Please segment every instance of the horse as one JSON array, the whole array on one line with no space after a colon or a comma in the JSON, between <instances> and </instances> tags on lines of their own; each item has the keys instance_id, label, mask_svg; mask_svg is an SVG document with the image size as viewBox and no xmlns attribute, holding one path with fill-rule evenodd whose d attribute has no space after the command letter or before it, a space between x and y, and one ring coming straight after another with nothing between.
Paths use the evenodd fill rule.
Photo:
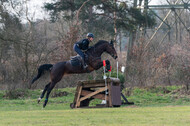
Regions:
<instances>
[{"instance_id":1,"label":"horse","mask_svg":"<svg viewBox=\"0 0 190 126\"><path fill-rule=\"evenodd\" d=\"M32 85L37 79L39 79L44 72L46 70L50 71L50 74L51 80L45 87L41 95L38 100L38 104L44 96L47 91L45 102L44 100L43 108L44 106L44 109L47 104L49 96L52 90L59 81L61 81L62 77L67 74L76 74L87 73L97 70L103 66L103 62L101 58L101 55L105 52L109 54L115 59L117 59L117 55L116 51L114 47L113 41L109 42L108 42L104 40L99 40L95 45L91 47L86 51L85 50L85 55L89 57L87 58L85 58L88 66L85 70L82 66L82 58L78 58L81 56L76 56L76 57L70 60L63 62L59 62L53 65L51 64L45 64L41 65L38 69L38 74L36 77L35 76L31 82ZM110 62L109 60L106 60L106 66L107 70L109 70Z\"/></svg>"}]
</instances>

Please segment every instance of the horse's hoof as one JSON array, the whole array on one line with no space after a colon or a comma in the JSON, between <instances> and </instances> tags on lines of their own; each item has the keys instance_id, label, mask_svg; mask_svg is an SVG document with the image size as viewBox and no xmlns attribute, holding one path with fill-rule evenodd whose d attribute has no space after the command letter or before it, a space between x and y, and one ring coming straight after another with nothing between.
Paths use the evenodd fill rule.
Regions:
<instances>
[{"instance_id":1,"label":"horse's hoof","mask_svg":"<svg viewBox=\"0 0 190 126\"><path fill-rule=\"evenodd\" d=\"M48 100L46 99L43 105L43 107L44 109L47 104Z\"/></svg>"},{"instance_id":2,"label":"horse's hoof","mask_svg":"<svg viewBox=\"0 0 190 126\"><path fill-rule=\"evenodd\" d=\"M47 107L45 106L47 105L43 104L43 108Z\"/></svg>"},{"instance_id":3,"label":"horse's hoof","mask_svg":"<svg viewBox=\"0 0 190 126\"><path fill-rule=\"evenodd\" d=\"M38 104L39 104L41 100L41 98L38 98L38 102L37 100Z\"/></svg>"}]
</instances>

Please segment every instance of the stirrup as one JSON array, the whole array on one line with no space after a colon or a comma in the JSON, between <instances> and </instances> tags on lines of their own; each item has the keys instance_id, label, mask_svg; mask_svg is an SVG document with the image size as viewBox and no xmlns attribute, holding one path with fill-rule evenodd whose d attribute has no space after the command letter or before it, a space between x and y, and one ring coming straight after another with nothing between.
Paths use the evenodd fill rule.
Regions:
<instances>
[{"instance_id":1,"label":"stirrup","mask_svg":"<svg viewBox=\"0 0 190 126\"><path fill-rule=\"evenodd\" d=\"M85 69L89 66L86 64L85 64L83 65L83 69Z\"/></svg>"}]
</instances>

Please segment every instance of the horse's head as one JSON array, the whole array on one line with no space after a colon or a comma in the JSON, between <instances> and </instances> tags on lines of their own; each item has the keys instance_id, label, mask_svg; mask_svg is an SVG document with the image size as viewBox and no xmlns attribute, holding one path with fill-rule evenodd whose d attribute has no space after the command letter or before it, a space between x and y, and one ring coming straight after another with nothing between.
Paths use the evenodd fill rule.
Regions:
<instances>
[{"instance_id":1,"label":"horse's head","mask_svg":"<svg viewBox=\"0 0 190 126\"><path fill-rule=\"evenodd\" d=\"M104 40L99 40L94 46L87 51L89 53L92 55L94 55L96 57L100 57L101 56L103 52L107 52L109 54L115 59L117 58L117 55L116 50L115 50L113 41L109 42L108 42Z\"/></svg>"},{"instance_id":2,"label":"horse's head","mask_svg":"<svg viewBox=\"0 0 190 126\"><path fill-rule=\"evenodd\" d=\"M114 47L114 42L111 40L106 49L106 52L111 55L114 59L118 59L116 58L118 57L116 51Z\"/></svg>"}]
</instances>

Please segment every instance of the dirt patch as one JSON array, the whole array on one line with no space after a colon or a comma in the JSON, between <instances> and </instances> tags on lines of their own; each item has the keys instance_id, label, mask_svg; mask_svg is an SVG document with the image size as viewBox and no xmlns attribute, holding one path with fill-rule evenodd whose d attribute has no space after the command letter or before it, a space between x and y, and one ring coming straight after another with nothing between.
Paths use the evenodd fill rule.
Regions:
<instances>
[{"instance_id":1,"label":"dirt patch","mask_svg":"<svg viewBox=\"0 0 190 126\"><path fill-rule=\"evenodd\" d=\"M52 92L51 98L52 97L58 97L67 96L68 94L68 92L64 91L62 92Z\"/></svg>"},{"instance_id":2,"label":"dirt patch","mask_svg":"<svg viewBox=\"0 0 190 126\"><path fill-rule=\"evenodd\" d=\"M3 97L3 98L10 99L21 99L25 97L27 97L28 93L28 91L24 90L10 90L6 91L4 96Z\"/></svg>"}]
</instances>

